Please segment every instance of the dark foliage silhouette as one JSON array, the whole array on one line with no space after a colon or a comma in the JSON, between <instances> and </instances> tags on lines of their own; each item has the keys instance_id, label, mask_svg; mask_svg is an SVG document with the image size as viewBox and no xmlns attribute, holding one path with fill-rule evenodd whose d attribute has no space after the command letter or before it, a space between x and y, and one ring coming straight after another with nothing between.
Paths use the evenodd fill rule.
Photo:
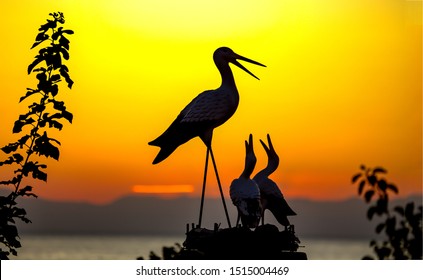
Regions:
<instances>
[{"instance_id":1,"label":"dark foliage silhouette","mask_svg":"<svg viewBox=\"0 0 423 280\"><path fill-rule=\"evenodd\" d=\"M27 68L28 75L35 74L38 82L35 88L27 88L26 94L21 97L19 102L34 99L28 107L27 113L20 115L14 124L12 132L25 134L16 141L1 148L8 158L0 162L0 166L10 165L16 166L13 177L9 180L0 181L0 185L4 187L11 187L12 191L8 196L0 196L0 242L2 246L0 250L0 259L7 259L11 255L17 255L16 249L21 247L16 221L20 220L26 223L31 222L27 215L26 210L18 206L18 197L38 197L33 191L33 186L23 184L23 179L27 177L47 182L46 164L41 163L42 157L58 160L60 155L59 148L60 142L48 136L47 129L54 129L60 130L63 128L62 119L72 123L73 115L66 108L64 102L57 99L59 90L59 83L64 79L68 87L72 88L73 82L69 75L69 68L62 62L69 59L69 41L66 36L73 34L72 30L65 29L61 26L66 22L62 12L48 14L53 17L39 28L39 32L31 49L49 42L45 47L40 49L34 60Z\"/></svg>"},{"instance_id":2,"label":"dark foliage silhouette","mask_svg":"<svg viewBox=\"0 0 423 280\"><path fill-rule=\"evenodd\" d=\"M395 206L392 211L389 207L389 193L393 192L398 195L398 189L393 183L389 183L381 176L388 172L382 167L368 168L363 165L360 167L361 172L352 177L352 183L358 183L358 196L362 196L366 203L370 203L374 197L376 202L368 208L367 217L371 221L375 216L379 216L383 221L375 227L375 233L380 234L385 233L387 239L382 241L371 240L370 245L373 249L377 259L422 259L422 205L417 207L413 202L408 203L404 206ZM362 259L374 259L370 256L366 256Z\"/></svg>"},{"instance_id":3,"label":"dark foliage silhouette","mask_svg":"<svg viewBox=\"0 0 423 280\"><path fill-rule=\"evenodd\" d=\"M174 243L176 244L173 246L163 246L162 249L162 257L154 252L155 251L150 251L149 258L151 260L161 260L161 259L165 260L169 260L178 259L178 257L181 253L183 250L182 246L178 243ZM137 260L144 260L144 257L140 256L142 257L138 257Z\"/></svg>"}]
</instances>

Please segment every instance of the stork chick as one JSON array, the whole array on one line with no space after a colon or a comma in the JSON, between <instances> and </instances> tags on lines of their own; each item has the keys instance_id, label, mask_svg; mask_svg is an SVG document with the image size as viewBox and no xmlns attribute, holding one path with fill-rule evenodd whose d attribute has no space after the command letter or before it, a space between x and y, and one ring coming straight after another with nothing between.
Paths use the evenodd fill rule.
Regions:
<instances>
[{"instance_id":1,"label":"stork chick","mask_svg":"<svg viewBox=\"0 0 423 280\"><path fill-rule=\"evenodd\" d=\"M252 136L250 133L249 142L245 141L246 154L245 161L245 167L240 177L232 181L230 188L230 196L234 205L237 207L238 212L237 225L239 224L239 219L241 219L243 226L251 228L257 227L260 221L261 213L260 191L257 183L250 178L256 164L256 157L254 153Z\"/></svg>"},{"instance_id":2,"label":"stork chick","mask_svg":"<svg viewBox=\"0 0 423 280\"><path fill-rule=\"evenodd\" d=\"M267 136L268 143L268 147L261 139L260 141L262 145L265 150L268 157L268 163L266 167L255 175L253 179L258 185L260 190L260 194L262 207L261 220L262 218L262 224L264 224L264 213L266 209L270 210L277 220L281 225L286 226L291 225L287 217L288 216L292 216L296 214L290 207L286 201L281 191L276 183L268 177L278 168L279 162L279 158L272 144L271 139L269 133Z\"/></svg>"}]
</instances>

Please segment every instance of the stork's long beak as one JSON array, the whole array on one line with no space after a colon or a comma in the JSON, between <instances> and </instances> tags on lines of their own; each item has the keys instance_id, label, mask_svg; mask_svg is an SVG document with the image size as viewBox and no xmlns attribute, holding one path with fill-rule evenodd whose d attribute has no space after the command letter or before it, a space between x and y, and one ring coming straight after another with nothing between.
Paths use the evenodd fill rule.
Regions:
<instances>
[{"instance_id":1,"label":"stork's long beak","mask_svg":"<svg viewBox=\"0 0 423 280\"><path fill-rule=\"evenodd\" d=\"M257 79L260 80L259 78L252 73L241 64L237 61L238 60L236 59L241 60L254 64L261 66L266 67L266 66L260 63L242 56L235 54L235 58L232 62L232 63L248 73Z\"/></svg>"}]
</instances>

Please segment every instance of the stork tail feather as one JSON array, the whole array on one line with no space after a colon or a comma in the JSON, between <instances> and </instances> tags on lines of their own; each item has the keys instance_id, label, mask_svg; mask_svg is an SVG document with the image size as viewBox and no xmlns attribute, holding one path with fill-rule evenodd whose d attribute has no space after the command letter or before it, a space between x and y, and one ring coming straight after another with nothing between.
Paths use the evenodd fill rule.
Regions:
<instances>
[{"instance_id":1,"label":"stork tail feather","mask_svg":"<svg viewBox=\"0 0 423 280\"><path fill-rule=\"evenodd\" d=\"M177 148L175 147L161 147L161 149L153 161L153 164L157 164L166 159L169 155L173 153L173 151ZM148 144L152 145L151 142Z\"/></svg>"}]
</instances>

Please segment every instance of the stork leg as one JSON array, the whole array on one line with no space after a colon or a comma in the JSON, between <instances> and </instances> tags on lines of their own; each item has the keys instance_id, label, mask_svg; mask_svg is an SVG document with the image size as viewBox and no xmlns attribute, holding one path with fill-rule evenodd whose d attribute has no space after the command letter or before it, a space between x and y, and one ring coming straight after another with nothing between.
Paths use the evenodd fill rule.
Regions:
<instances>
[{"instance_id":1,"label":"stork leg","mask_svg":"<svg viewBox=\"0 0 423 280\"><path fill-rule=\"evenodd\" d=\"M207 172L208 166L208 162L210 149L211 148L207 147L206 157L204 174L203 181L202 192L200 210L200 214L199 219L198 228L201 228L202 218L203 209L204 203L205 192L206 184Z\"/></svg>"},{"instance_id":2,"label":"stork leg","mask_svg":"<svg viewBox=\"0 0 423 280\"><path fill-rule=\"evenodd\" d=\"M229 228L231 228L231 225L229 215L227 209L223 192L217 169L216 163L214 157L213 152L210 145L210 153L212 160L216 176L216 177L218 184L222 201L224 208L225 213L227 220Z\"/></svg>"}]
</instances>

